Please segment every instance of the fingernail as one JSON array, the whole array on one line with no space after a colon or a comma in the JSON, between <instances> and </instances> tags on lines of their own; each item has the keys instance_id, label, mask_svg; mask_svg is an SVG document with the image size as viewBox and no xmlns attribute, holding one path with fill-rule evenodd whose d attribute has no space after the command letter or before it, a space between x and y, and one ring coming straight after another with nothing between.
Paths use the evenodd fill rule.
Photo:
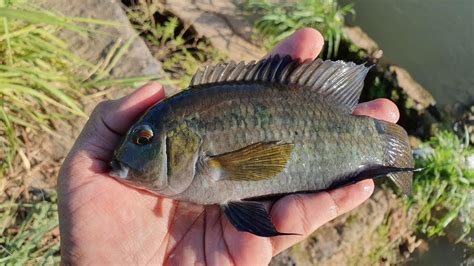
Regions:
<instances>
[{"instance_id":1,"label":"fingernail","mask_svg":"<svg viewBox=\"0 0 474 266\"><path fill-rule=\"evenodd\" d=\"M396 121L398 119L398 115L394 112L389 112L388 115L390 116L391 120L392 121Z\"/></svg>"},{"instance_id":2,"label":"fingernail","mask_svg":"<svg viewBox=\"0 0 474 266\"><path fill-rule=\"evenodd\" d=\"M369 194L371 194L373 190L373 186L371 185L366 185L362 187L364 188L363 189L364 193Z\"/></svg>"}]
</instances>

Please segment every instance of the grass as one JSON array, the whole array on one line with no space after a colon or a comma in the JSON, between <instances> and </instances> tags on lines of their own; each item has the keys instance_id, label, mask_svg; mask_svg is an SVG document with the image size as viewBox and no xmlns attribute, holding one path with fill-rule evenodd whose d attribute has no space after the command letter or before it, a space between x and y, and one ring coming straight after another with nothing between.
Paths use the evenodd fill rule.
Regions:
<instances>
[{"instance_id":1,"label":"grass","mask_svg":"<svg viewBox=\"0 0 474 266\"><path fill-rule=\"evenodd\" d=\"M250 18L255 18L254 27L260 36L264 36L265 46L268 49L273 48L275 44L284 39L297 30L303 27L312 27L317 29L322 33L326 40L325 47L323 54L325 58L330 58L338 54L339 45L343 36L344 16L349 13L354 13L352 5L339 6L336 0L304 0L297 3L273 2L265 0L248 0L244 2L244 11Z\"/></svg>"},{"instance_id":2,"label":"grass","mask_svg":"<svg viewBox=\"0 0 474 266\"><path fill-rule=\"evenodd\" d=\"M418 214L417 229L429 237L445 234L448 227L453 221L457 220L462 223L462 232L456 241L461 241L469 234L474 221L474 213L472 204L474 201L474 170L472 165L468 166L468 157L472 161L474 157L474 149L469 144L469 137L466 129L466 135L462 138L458 137L455 133L448 131L442 131L423 144L416 154L416 166L425 168L424 170L415 174L414 181L414 199L409 202L410 206L416 205L421 208Z\"/></svg>"},{"instance_id":3,"label":"grass","mask_svg":"<svg viewBox=\"0 0 474 266\"><path fill-rule=\"evenodd\" d=\"M106 85L129 85L133 82L147 80L151 77L143 77L115 80L110 79L109 73L127 50L132 40L126 42L118 41L104 61L96 66L82 59L69 50L66 43L57 37L56 33L63 28L75 30L81 34L87 34L88 30L84 27L77 26L74 21L106 25L114 25L111 23L88 19L71 18L52 15L48 12L35 10L26 5L9 3L0 7L0 104L3 108L0 112L0 119L2 123L0 129L0 175L5 176L12 165L17 149L24 144L20 135L21 130L27 128L35 134L46 132L55 135L55 130L52 121L56 119L70 119L75 116L87 117L82 110L81 101L88 89L102 87Z\"/></svg>"},{"instance_id":4,"label":"grass","mask_svg":"<svg viewBox=\"0 0 474 266\"><path fill-rule=\"evenodd\" d=\"M135 28L144 40L155 58L161 62L163 69L171 75L172 83L180 88L184 88L188 86L192 77L199 67L208 64L214 63L225 58L217 50L211 47L207 40L203 38L198 38L192 30L191 25L185 25L176 17L165 11L164 6L160 1L150 0L152 1L142 1L130 4L126 9L129 18Z\"/></svg>"},{"instance_id":5,"label":"grass","mask_svg":"<svg viewBox=\"0 0 474 266\"><path fill-rule=\"evenodd\" d=\"M111 79L109 73L127 51L133 39L125 41L117 40L103 60L95 65L81 59L69 50L66 43L57 37L57 32L64 28L76 31L86 36L90 30L79 25L90 23L115 26L113 23L80 18L69 18L32 8L19 2L0 0L0 134L0 187L5 183L19 156L18 152L25 144L21 134L58 134L53 122L57 119L74 119L80 116L84 117L81 101L91 91L97 91L107 86L120 85L133 86L152 77L136 77L121 79ZM465 159L473 155L472 147L452 133L442 132L423 145L425 153L417 158L417 167L426 167L425 171L416 174L414 186L414 201L410 201L408 205L421 207L417 226L420 231L430 236L442 235L453 220L462 220L463 232L458 240L462 240L471 230L473 218L472 205L473 171L466 168ZM0 264L54 264L58 262L59 248L57 233L56 195L48 192L44 197L23 198L16 196L7 197L0 205ZM159 1L144 1L126 8L129 18L156 58L162 62L164 69L172 75L172 83L182 88L186 87L198 67L222 59L221 55L202 38L197 38L191 28L166 12ZM343 15L352 11L350 6L338 7L335 1L305 0L303 5L269 4L263 1L246 1L247 7L261 15L255 25L257 31L268 38L265 45L270 46L285 37L299 27L308 26L318 28L328 39L324 57L336 56L342 36ZM381 80L376 80L374 86L390 90ZM381 257L378 250L373 256ZM378 233L385 234L384 228Z\"/></svg>"},{"instance_id":6,"label":"grass","mask_svg":"<svg viewBox=\"0 0 474 266\"><path fill-rule=\"evenodd\" d=\"M58 220L54 193L38 198L31 197L22 173L18 171L24 162L27 143L24 136L32 139L43 134L59 135L61 130L53 125L55 120L71 120L80 117L86 118L82 104L86 96L108 86L135 86L156 77L152 76L112 79L109 74L127 51L134 38L126 41L117 40L101 62L92 64L82 59L71 51L65 41L57 37L57 33L63 29L72 30L83 36L90 34L105 34L100 32L89 30L89 24L108 26L121 26L116 23L91 19L66 17L46 11L37 9L22 1L0 1L0 180L0 187L3 193L0 199L0 264L14 265L21 264L56 264L59 259L59 245L57 233ZM5 193L7 188L16 188L24 193L11 192ZM40 147L28 147L30 151Z\"/></svg>"},{"instance_id":7,"label":"grass","mask_svg":"<svg viewBox=\"0 0 474 266\"><path fill-rule=\"evenodd\" d=\"M16 265L33 264L42 265L46 264L50 265L59 263L58 221L56 201L56 193L45 194L40 191L40 195L35 199L28 203L20 199L6 201L0 204L0 221L1 225L0 229L0 265Z\"/></svg>"},{"instance_id":8,"label":"grass","mask_svg":"<svg viewBox=\"0 0 474 266\"><path fill-rule=\"evenodd\" d=\"M460 138L453 133L445 131L435 135L428 141L422 145L422 150L430 152L416 158L417 167L425 167L424 171L415 174L414 185L414 198L407 204L420 209L416 226L416 230L430 237L446 234L450 224L460 221L462 225L462 232L458 237L457 241L465 240L473 225L474 215L472 203L474 199L474 171L466 166L466 158L474 156L473 148L469 146L468 137ZM327 0L304 0L297 3L271 2L263 0L247 0L244 4L245 13L254 20L254 27L257 33L264 38L265 45L270 48L296 30L302 27L313 27L323 33L327 42L325 48L323 57L361 62L368 60L367 53L344 40L342 29L344 25L344 16L349 13L354 13L351 5L339 7L335 1ZM377 73L372 75L363 96L364 100L369 100L382 97L394 100L401 108L401 113L407 126L412 126L414 119L419 126L417 119L421 115L413 109L412 100L405 95L395 87L392 80L386 77L387 69L377 68ZM340 43L344 43L343 53L339 56L338 51Z\"/></svg>"},{"instance_id":9,"label":"grass","mask_svg":"<svg viewBox=\"0 0 474 266\"><path fill-rule=\"evenodd\" d=\"M35 135L46 133L53 135L61 130L54 126L54 120L69 120L87 116L83 111L82 101L89 94L110 86L134 86L155 77L138 77L111 79L109 74L127 51L133 40L117 40L108 53L98 64L92 64L82 59L69 50L66 42L57 37L57 33L64 28L75 31L85 36L91 32L86 26L90 24L110 26L120 26L112 22L100 21L90 19L65 17L42 10L38 10L20 1L4 2L0 1L0 103L2 107L0 111L0 187L19 187L21 191L29 191L22 179L11 176L16 168L22 167L19 159L28 144L24 142L23 134L28 134L33 140ZM56 264L59 259L59 245L57 233L58 220L56 206L56 198L54 193L42 198L31 199L22 197L19 192L12 195L4 196L0 205L1 228L0 241L0 264ZM155 56L162 61L164 69L172 74L175 79L172 83L184 86L188 85L192 75L200 65L219 57L216 51L208 46L205 40L189 36L188 30L175 18L171 17L160 23L156 23L153 16L136 7L128 10L132 20L150 47L154 48Z\"/></svg>"}]
</instances>

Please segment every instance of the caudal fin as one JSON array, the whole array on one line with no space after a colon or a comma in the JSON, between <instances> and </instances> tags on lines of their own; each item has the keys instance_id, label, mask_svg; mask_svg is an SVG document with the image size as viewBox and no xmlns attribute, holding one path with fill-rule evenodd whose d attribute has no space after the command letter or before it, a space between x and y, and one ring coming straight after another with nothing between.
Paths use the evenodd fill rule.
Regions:
<instances>
[{"instance_id":1,"label":"caudal fin","mask_svg":"<svg viewBox=\"0 0 474 266\"><path fill-rule=\"evenodd\" d=\"M380 126L379 130L383 135L385 139L384 156L384 165L400 170L386 174L406 195L412 196L412 187L413 171L415 171L412 153L406 131L401 127L396 124L383 121L377 121Z\"/></svg>"}]
</instances>

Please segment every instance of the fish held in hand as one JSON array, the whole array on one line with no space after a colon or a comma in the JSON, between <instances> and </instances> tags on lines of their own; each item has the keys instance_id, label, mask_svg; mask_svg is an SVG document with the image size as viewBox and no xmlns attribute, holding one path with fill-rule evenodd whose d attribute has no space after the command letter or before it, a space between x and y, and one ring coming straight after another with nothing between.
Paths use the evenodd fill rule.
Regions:
<instances>
[{"instance_id":1,"label":"fish held in hand","mask_svg":"<svg viewBox=\"0 0 474 266\"><path fill-rule=\"evenodd\" d=\"M315 60L300 62L289 57L274 56L257 62L220 64L207 67L195 74L189 88L154 105L131 127L124 139L115 151L110 175L127 184L169 198L203 204L219 204L232 224L239 230L262 236L274 236L286 234L277 231L269 215L259 199L271 196L325 190L356 182L363 179L387 176L406 194L410 194L414 165L406 131L396 124L364 116L351 115L359 99L365 77L369 68L349 62Z\"/></svg>"}]
</instances>

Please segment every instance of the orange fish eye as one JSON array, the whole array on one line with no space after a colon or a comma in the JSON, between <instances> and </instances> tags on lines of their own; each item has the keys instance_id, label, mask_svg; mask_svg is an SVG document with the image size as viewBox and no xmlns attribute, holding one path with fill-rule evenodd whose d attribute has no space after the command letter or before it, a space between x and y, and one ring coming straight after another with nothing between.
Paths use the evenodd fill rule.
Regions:
<instances>
[{"instance_id":1,"label":"orange fish eye","mask_svg":"<svg viewBox=\"0 0 474 266\"><path fill-rule=\"evenodd\" d=\"M134 143L137 145L145 145L151 142L151 141L153 137L153 130L148 126L146 124L135 129L134 139Z\"/></svg>"}]
</instances>

